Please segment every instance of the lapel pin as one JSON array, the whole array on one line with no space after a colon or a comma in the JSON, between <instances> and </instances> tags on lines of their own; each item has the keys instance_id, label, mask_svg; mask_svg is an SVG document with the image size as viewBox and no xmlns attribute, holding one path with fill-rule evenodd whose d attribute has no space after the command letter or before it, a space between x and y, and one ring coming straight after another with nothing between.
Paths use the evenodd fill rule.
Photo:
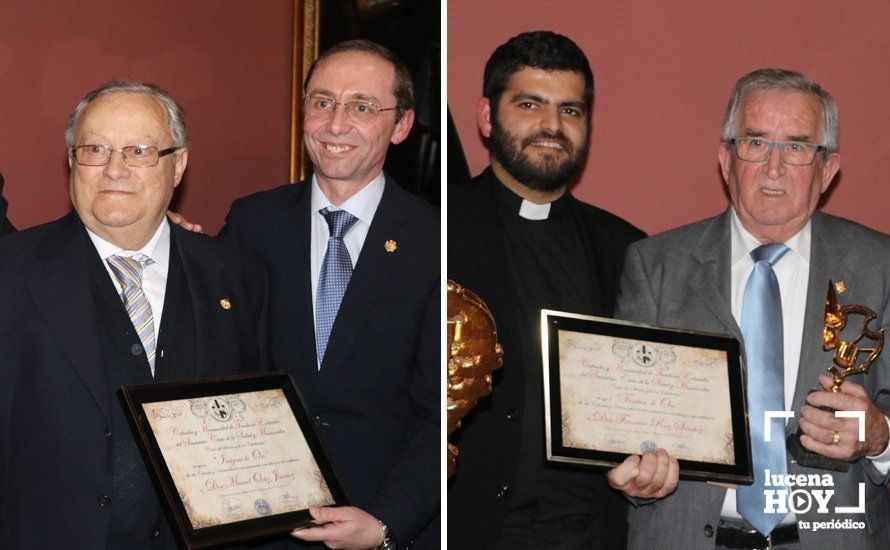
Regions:
<instances>
[{"instance_id":1,"label":"lapel pin","mask_svg":"<svg viewBox=\"0 0 890 550\"><path fill-rule=\"evenodd\" d=\"M840 294L845 292L845 283L842 281L837 281L835 284L835 288L838 294L839 293Z\"/></svg>"},{"instance_id":2,"label":"lapel pin","mask_svg":"<svg viewBox=\"0 0 890 550\"><path fill-rule=\"evenodd\" d=\"M224 298L219 301L219 302L222 309L227 310L231 309L232 306L230 301L228 298Z\"/></svg>"},{"instance_id":3,"label":"lapel pin","mask_svg":"<svg viewBox=\"0 0 890 550\"><path fill-rule=\"evenodd\" d=\"M384 245L385 250L389 253L393 253L397 248L397 244L395 240L387 240Z\"/></svg>"}]
</instances>

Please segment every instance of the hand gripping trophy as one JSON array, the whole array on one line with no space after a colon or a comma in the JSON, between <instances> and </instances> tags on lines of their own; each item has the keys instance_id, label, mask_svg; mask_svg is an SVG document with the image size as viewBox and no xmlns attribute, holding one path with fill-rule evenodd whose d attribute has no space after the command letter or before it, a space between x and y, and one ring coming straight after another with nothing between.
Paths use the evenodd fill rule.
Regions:
<instances>
[{"instance_id":1,"label":"hand gripping trophy","mask_svg":"<svg viewBox=\"0 0 890 550\"><path fill-rule=\"evenodd\" d=\"M882 351L884 342L884 328L874 332L869 326L872 320L877 319L877 314L867 307L855 304L843 306L839 303L835 284L829 279L823 327L823 349L827 351L834 349L835 354L828 369L835 378L831 391L838 392L845 378L858 374L867 374L871 365ZM844 472L850 467L848 462L830 458L806 450L800 443L799 439L802 432L799 428L797 433L788 437L787 445L792 454L802 466L827 469ZM862 324L858 334L850 341L843 340L842 333L847 324L850 315L862 315Z\"/></svg>"},{"instance_id":2,"label":"hand gripping trophy","mask_svg":"<svg viewBox=\"0 0 890 550\"><path fill-rule=\"evenodd\" d=\"M493 317L484 302L472 292L449 280L447 284L448 295L447 308L447 427L449 436L460 426L461 420L476 404L479 398L492 392L492 372L501 366L503 351L497 340L497 333ZM459 449L447 442L447 469L449 478L453 473Z\"/></svg>"}]
</instances>

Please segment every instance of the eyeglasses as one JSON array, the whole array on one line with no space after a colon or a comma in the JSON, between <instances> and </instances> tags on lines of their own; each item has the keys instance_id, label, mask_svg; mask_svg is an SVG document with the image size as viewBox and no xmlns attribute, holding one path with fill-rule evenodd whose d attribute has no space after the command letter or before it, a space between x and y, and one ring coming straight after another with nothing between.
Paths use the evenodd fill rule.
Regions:
<instances>
[{"instance_id":1,"label":"eyeglasses","mask_svg":"<svg viewBox=\"0 0 890 550\"><path fill-rule=\"evenodd\" d=\"M159 163L160 158L169 155L183 147L172 147L161 150L154 146L138 145L127 146L120 149L114 149L109 146L90 144L77 146L71 149L72 156L79 165L86 166L103 166L109 163L112 153L119 152L127 166L134 167L153 167Z\"/></svg>"},{"instance_id":2,"label":"eyeglasses","mask_svg":"<svg viewBox=\"0 0 890 550\"><path fill-rule=\"evenodd\" d=\"M339 102L326 97L314 96L307 99L304 103L306 107L306 112L309 116L321 118L332 118L336 109L336 105L342 105L345 112L349 114L355 119L364 122L369 122L375 120L381 112L394 110L398 107L385 108L381 108L375 104L367 101L357 101Z\"/></svg>"},{"instance_id":3,"label":"eyeglasses","mask_svg":"<svg viewBox=\"0 0 890 550\"><path fill-rule=\"evenodd\" d=\"M808 166L814 162L816 154L826 150L826 146L809 143L794 141L769 141L759 138L732 138L729 143L734 146L737 155L740 160L750 162L763 162L768 160L774 146L779 150L781 159L786 165L801 166Z\"/></svg>"}]
</instances>

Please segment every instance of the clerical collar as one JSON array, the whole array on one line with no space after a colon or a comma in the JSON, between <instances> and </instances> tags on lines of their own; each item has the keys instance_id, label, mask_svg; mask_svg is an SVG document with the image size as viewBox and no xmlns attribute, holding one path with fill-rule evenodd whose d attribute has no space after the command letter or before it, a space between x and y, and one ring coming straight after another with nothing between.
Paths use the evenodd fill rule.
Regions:
<instances>
[{"instance_id":1,"label":"clerical collar","mask_svg":"<svg viewBox=\"0 0 890 550\"><path fill-rule=\"evenodd\" d=\"M523 198L519 212L520 217L531 220L543 220L548 218L551 207L551 203L537 204L531 202Z\"/></svg>"},{"instance_id":2,"label":"clerical collar","mask_svg":"<svg viewBox=\"0 0 890 550\"><path fill-rule=\"evenodd\" d=\"M494 187L494 194L496 200L506 212L528 220L535 221L546 220L566 212L569 207L569 194L568 189L558 198L551 202L542 204L536 204L522 198L498 180L492 171L491 176L497 183Z\"/></svg>"}]
</instances>

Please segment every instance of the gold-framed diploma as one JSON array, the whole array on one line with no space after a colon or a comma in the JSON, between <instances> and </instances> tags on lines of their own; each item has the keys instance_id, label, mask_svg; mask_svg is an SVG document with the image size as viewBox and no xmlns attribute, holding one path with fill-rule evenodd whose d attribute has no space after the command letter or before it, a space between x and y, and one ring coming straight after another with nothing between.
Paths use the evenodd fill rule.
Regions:
<instances>
[{"instance_id":1,"label":"gold-framed diploma","mask_svg":"<svg viewBox=\"0 0 890 550\"><path fill-rule=\"evenodd\" d=\"M541 319L547 460L611 468L621 463L628 455L663 448L680 461L680 478L746 484L754 482L739 341L725 335L659 328L655 326L543 309Z\"/></svg>"},{"instance_id":2,"label":"gold-framed diploma","mask_svg":"<svg viewBox=\"0 0 890 550\"><path fill-rule=\"evenodd\" d=\"M207 548L264 538L314 524L308 512L310 506L347 505L348 498L307 413L300 396L288 375L279 373L222 377L202 380L121 387L119 395L150 474L180 545L186 548Z\"/></svg>"}]
</instances>

